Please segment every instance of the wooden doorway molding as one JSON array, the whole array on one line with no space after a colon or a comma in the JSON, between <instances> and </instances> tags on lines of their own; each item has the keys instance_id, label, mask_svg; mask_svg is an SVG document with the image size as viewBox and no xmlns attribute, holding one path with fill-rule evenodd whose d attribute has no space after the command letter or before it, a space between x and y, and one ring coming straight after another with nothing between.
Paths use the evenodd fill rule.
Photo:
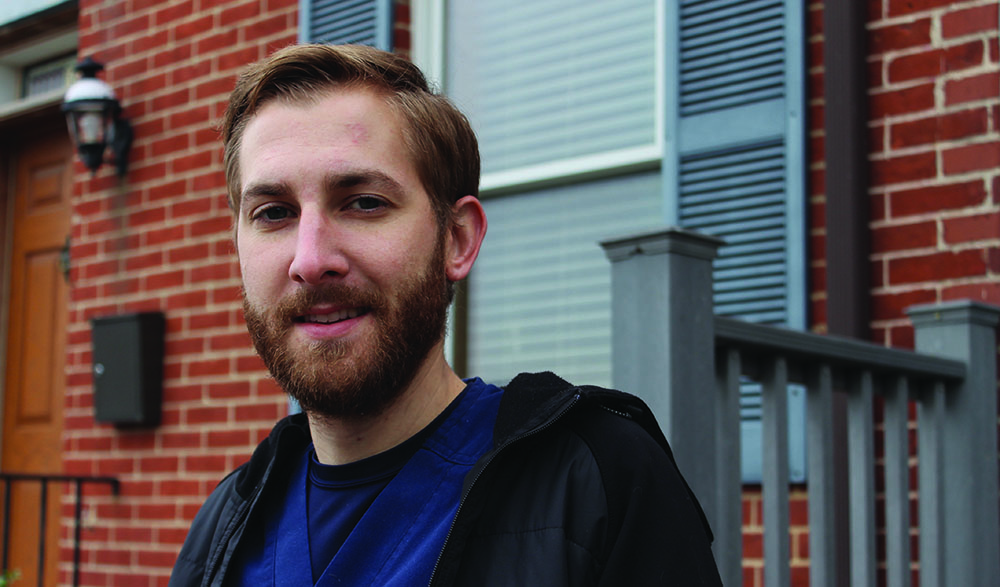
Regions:
<instances>
[{"instance_id":1,"label":"wooden doorway molding","mask_svg":"<svg viewBox=\"0 0 1000 587\"><path fill-rule=\"evenodd\" d=\"M71 230L71 199L73 175L72 144L64 129L35 134L33 139L14 146L8 145L6 195L5 300L2 442L0 449L0 470L13 473L60 473L62 468L62 418L65 384L65 353L68 306L68 285L64 275L63 251ZM18 570L25 584L37 584L41 501L39 484L20 482L11 486L12 501L9 554L9 568ZM45 585L55 585L58 578L60 502L63 487L58 484L50 486L46 509Z\"/></svg>"}]
</instances>

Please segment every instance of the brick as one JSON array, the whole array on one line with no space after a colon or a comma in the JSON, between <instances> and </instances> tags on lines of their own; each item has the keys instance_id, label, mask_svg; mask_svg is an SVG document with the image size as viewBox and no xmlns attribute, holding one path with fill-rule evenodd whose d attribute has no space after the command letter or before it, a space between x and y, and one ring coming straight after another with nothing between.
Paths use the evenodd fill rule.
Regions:
<instances>
[{"instance_id":1,"label":"brick","mask_svg":"<svg viewBox=\"0 0 1000 587\"><path fill-rule=\"evenodd\" d=\"M181 224L177 224L161 229L150 230L144 233L145 240L144 244L147 246L159 246L164 244L183 240L185 236L185 226Z\"/></svg>"},{"instance_id":2,"label":"brick","mask_svg":"<svg viewBox=\"0 0 1000 587\"><path fill-rule=\"evenodd\" d=\"M164 569L171 569L176 561L176 553L172 551L139 551L138 556L138 564L145 567L156 567ZM176 516L176 508L169 506L169 510L173 512L169 517L161 518L147 518L150 519L174 519ZM165 509L161 514L165 515L165 511L168 506L158 506ZM145 506L151 510L154 506Z\"/></svg>"},{"instance_id":3,"label":"brick","mask_svg":"<svg viewBox=\"0 0 1000 587\"><path fill-rule=\"evenodd\" d=\"M203 307L207 301L207 295L205 291L187 291L166 297L166 310L175 310L189 308L196 308Z\"/></svg>"},{"instance_id":4,"label":"brick","mask_svg":"<svg viewBox=\"0 0 1000 587\"><path fill-rule=\"evenodd\" d=\"M945 219L943 222L944 226L944 239L947 244L951 244L1000 239L1000 213L996 212L983 213L962 217Z\"/></svg>"},{"instance_id":5,"label":"brick","mask_svg":"<svg viewBox=\"0 0 1000 587\"><path fill-rule=\"evenodd\" d=\"M887 15L891 17L916 14L949 5L954 0L888 0L887 7Z\"/></svg>"},{"instance_id":6,"label":"brick","mask_svg":"<svg viewBox=\"0 0 1000 587\"><path fill-rule=\"evenodd\" d=\"M253 23L245 27L245 32L246 38L256 39L269 37L283 32L288 29L288 17L285 15L278 15L273 17Z\"/></svg>"},{"instance_id":7,"label":"brick","mask_svg":"<svg viewBox=\"0 0 1000 587\"><path fill-rule=\"evenodd\" d=\"M278 406L272 403L264 404L238 405L235 410L235 417L236 421L243 423L251 421L258 421L273 422L283 415Z\"/></svg>"},{"instance_id":8,"label":"brick","mask_svg":"<svg viewBox=\"0 0 1000 587\"><path fill-rule=\"evenodd\" d=\"M172 162L172 168L175 173L181 173L193 170L208 168L213 164L213 152L209 151L204 151L196 154L175 158Z\"/></svg>"},{"instance_id":9,"label":"brick","mask_svg":"<svg viewBox=\"0 0 1000 587\"><path fill-rule=\"evenodd\" d=\"M958 209L979 205L985 200L987 194L982 180L958 183L932 186L893 192L889 194L889 204L891 215L897 217L919 214L931 213L943 210Z\"/></svg>"},{"instance_id":10,"label":"brick","mask_svg":"<svg viewBox=\"0 0 1000 587\"><path fill-rule=\"evenodd\" d=\"M168 251L167 256L168 262L172 264L195 260L201 260L207 257L209 253L209 248L207 243L199 243L197 244L189 245L173 248Z\"/></svg>"},{"instance_id":11,"label":"brick","mask_svg":"<svg viewBox=\"0 0 1000 587\"><path fill-rule=\"evenodd\" d=\"M944 64L941 51L931 51L904 55L891 60L888 64L888 79L890 83L896 83L923 78L931 78L940 74L943 69Z\"/></svg>"},{"instance_id":12,"label":"brick","mask_svg":"<svg viewBox=\"0 0 1000 587\"><path fill-rule=\"evenodd\" d=\"M872 167L871 184L876 186L927 179L935 177L937 173L936 155L932 152L907 155L872 161Z\"/></svg>"},{"instance_id":13,"label":"brick","mask_svg":"<svg viewBox=\"0 0 1000 587\"><path fill-rule=\"evenodd\" d=\"M993 3L981 6L976 6L962 10L951 10L941 16L941 25L942 35L946 39L983 32L996 30L998 19L997 5Z\"/></svg>"},{"instance_id":14,"label":"brick","mask_svg":"<svg viewBox=\"0 0 1000 587\"><path fill-rule=\"evenodd\" d=\"M239 33L237 29L210 29L218 32L199 40L197 44L198 55L206 55L235 47L239 42ZM235 79L227 78L229 82L229 91L232 91Z\"/></svg>"},{"instance_id":15,"label":"brick","mask_svg":"<svg viewBox=\"0 0 1000 587\"><path fill-rule=\"evenodd\" d=\"M870 113L872 118L876 119L896 115L918 112L933 109L935 104L934 91L934 83L927 83L900 89L896 89L870 94Z\"/></svg>"},{"instance_id":16,"label":"brick","mask_svg":"<svg viewBox=\"0 0 1000 587\"><path fill-rule=\"evenodd\" d=\"M177 357L187 355L201 354L205 351L204 344L204 339L200 337L186 338L178 338L170 337L165 343L165 351L168 357Z\"/></svg>"},{"instance_id":17,"label":"brick","mask_svg":"<svg viewBox=\"0 0 1000 587\"><path fill-rule=\"evenodd\" d=\"M231 262L226 262L192 268L190 282L197 283L208 281L226 280L237 277L237 273L235 264Z\"/></svg>"},{"instance_id":18,"label":"brick","mask_svg":"<svg viewBox=\"0 0 1000 587\"><path fill-rule=\"evenodd\" d=\"M260 13L260 3L256 0L252 0L225 9L220 13L219 26L227 28L237 24L242 21L258 16ZM249 35L247 38L256 38Z\"/></svg>"},{"instance_id":19,"label":"brick","mask_svg":"<svg viewBox=\"0 0 1000 587\"><path fill-rule=\"evenodd\" d=\"M139 468L141 473L153 473L174 472L178 470L179 460L177 456L144 456L139 459Z\"/></svg>"},{"instance_id":20,"label":"brick","mask_svg":"<svg viewBox=\"0 0 1000 587\"><path fill-rule=\"evenodd\" d=\"M250 387L248 382L244 381L229 381L220 383L213 383L208 385L208 396L213 399L246 398L250 396Z\"/></svg>"},{"instance_id":21,"label":"brick","mask_svg":"<svg viewBox=\"0 0 1000 587\"><path fill-rule=\"evenodd\" d=\"M184 282L184 272L181 270L173 270L151 275L145 278L145 288L148 290L158 290L167 288L181 286Z\"/></svg>"},{"instance_id":22,"label":"brick","mask_svg":"<svg viewBox=\"0 0 1000 587\"><path fill-rule=\"evenodd\" d=\"M194 8L192 0L188 0L180 2L172 1L166 7L156 12L154 16L154 22L159 27L176 20L191 16Z\"/></svg>"},{"instance_id":23,"label":"brick","mask_svg":"<svg viewBox=\"0 0 1000 587\"><path fill-rule=\"evenodd\" d=\"M1000 166L1000 142L991 142L957 147L945 150L942 155L943 170L946 175L957 174L983 170L990 170Z\"/></svg>"},{"instance_id":24,"label":"brick","mask_svg":"<svg viewBox=\"0 0 1000 587\"><path fill-rule=\"evenodd\" d=\"M160 483L160 495L173 497L182 496L200 496L200 482L192 480L165 480Z\"/></svg>"},{"instance_id":25,"label":"brick","mask_svg":"<svg viewBox=\"0 0 1000 587\"><path fill-rule=\"evenodd\" d=\"M1000 305L1000 285L992 279L980 283L966 284L944 288L942 292L942 299L947 300L966 299L975 300L994 305Z\"/></svg>"},{"instance_id":26,"label":"brick","mask_svg":"<svg viewBox=\"0 0 1000 587\"><path fill-rule=\"evenodd\" d=\"M220 233L229 233L232 228L232 218L227 214L192 223L190 227L192 237L203 236Z\"/></svg>"},{"instance_id":27,"label":"brick","mask_svg":"<svg viewBox=\"0 0 1000 587\"><path fill-rule=\"evenodd\" d=\"M922 289L900 293L876 293L871 296L871 315L873 320L891 320L905 317L905 309L913 305L931 303L936 300L936 292L930 289Z\"/></svg>"},{"instance_id":28,"label":"brick","mask_svg":"<svg viewBox=\"0 0 1000 587\"><path fill-rule=\"evenodd\" d=\"M907 224L883 226L872 229L872 239L871 248L874 253L932 247L937 244L937 224L933 220Z\"/></svg>"},{"instance_id":29,"label":"brick","mask_svg":"<svg viewBox=\"0 0 1000 587\"><path fill-rule=\"evenodd\" d=\"M251 46L238 49L222 55L217 58L218 71L223 72L237 69L241 69L250 63L254 62L262 57L260 50L256 47Z\"/></svg>"},{"instance_id":30,"label":"brick","mask_svg":"<svg viewBox=\"0 0 1000 587\"><path fill-rule=\"evenodd\" d=\"M890 25L872 29L869 36L870 42L869 47L870 53L876 54L891 51L927 45L931 44L931 18L923 18L910 22Z\"/></svg>"},{"instance_id":31,"label":"brick","mask_svg":"<svg viewBox=\"0 0 1000 587\"><path fill-rule=\"evenodd\" d=\"M177 64L191 59L193 48L190 42L170 43L169 49L158 51L153 58L153 63L156 68L169 68L172 70Z\"/></svg>"},{"instance_id":32,"label":"brick","mask_svg":"<svg viewBox=\"0 0 1000 587\"><path fill-rule=\"evenodd\" d=\"M128 222L130 227L139 227L150 224L161 223L166 219L166 209L163 207L158 207L154 208L147 208L135 211L129 215Z\"/></svg>"},{"instance_id":33,"label":"brick","mask_svg":"<svg viewBox=\"0 0 1000 587\"><path fill-rule=\"evenodd\" d=\"M202 125L208 122L209 118L209 110L207 106L198 106L173 114L168 117L168 128L176 130L187 126L196 125Z\"/></svg>"},{"instance_id":34,"label":"brick","mask_svg":"<svg viewBox=\"0 0 1000 587\"><path fill-rule=\"evenodd\" d=\"M223 431L209 431L208 436L208 443L209 447L217 448L238 447L250 447L250 435L248 430L225 430Z\"/></svg>"},{"instance_id":35,"label":"brick","mask_svg":"<svg viewBox=\"0 0 1000 587\"><path fill-rule=\"evenodd\" d=\"M202 446L201 432L187 432L183 433L177 432L171 433L164 433L161 438L161 442L164 449L192 449Z\"/></svg>"},{"instance_id":36,"label":"brick","mask_svg":"<svg viewBox=\"0 0 1000 587\"><path fill-rule=\"evenodd\" d=\"M250 348L251 344L249 336L246 332L212 336L209 341L210 349L214 351Z\"/></svg>"},{"instance_id":37,"label":"brick","mask_svg":"<svg viewBox=\"0 0 1000 587\"><path fill-rule=\"evenodd\" d=\"M183 85L188 84L192 81L210 74L212 69L210 61L203 60L196 63L174 69L172 73L172 83L179 85Z\"/></svg>"},{"instance_id":38,"label":"brick","mask_svg":"<svg viewBox=\"0 0 1000 587\"><path fill-rule=\"evenodd\" d=\"M222 455L193 455L185 457L184 470L188 472L198 472L223 473L227 471L226 461L226 457Z\"/></svg>"},{"instance_id":39,"label":"brick","mask_svg":"<svg viewBox=\"0 0 1000 587\"><path fill-rule=\"evenodd\" d=\"M194 377L216 375L224 375L229 373L230 367L230 363L229 359L209 359L207 360L190 362L187 367L188 376Z\"/></svg>"},{"instance_id":40,"label":"brick","mask_svg":"<svg viewBox=\"0 0 1000 587\"><path fill-rule=\"evenodd\" d=\"M148 198L151 201L174 198L186 194L187 181L182 179L159 185L149 189Z\"/></svg>"},{"instance_id":41,"label":"brick","mask_svg":"<svg viewBox=\"0 0 1000 587\"><path fill-rule=\"evenodd\" d=\"M202 34L206 31L214 30L214 15L210 14L206 15L192 20L188 20L181 23L176 26L173 31L175 41L183 40L192 36Z\"/></svg>"},{"instance_id":42,"label":"brick","mask_svg":"<svg viewBox=\"0 0 1000 587\"><path fill-rule=\"evenodd\" d=\"M971 250L954 252L943 252L889 260L888 264L889 276L889 284L894 285L937 282L943 280L982 275L986 272L985 254L981 251Z\"/></svg>"},{"instance_id":43,"label":"brick","mask_svg":"<svg viewBox=\"0 0 1000 587\"><path fill-rule=\"evenodd\" d=\"M998 84L1000 84L1000 75L996 71L983 74L947 81L944 88L945 96L945 104L949 106L973 101L993 99L996 97Z\"/></svg>"}]
</instances>

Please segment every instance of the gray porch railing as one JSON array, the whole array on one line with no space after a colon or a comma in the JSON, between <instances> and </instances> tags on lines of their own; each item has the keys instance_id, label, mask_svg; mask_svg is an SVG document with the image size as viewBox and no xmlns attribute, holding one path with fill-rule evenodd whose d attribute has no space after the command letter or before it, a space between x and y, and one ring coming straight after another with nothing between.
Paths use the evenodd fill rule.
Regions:
<instances>
[{"instance_id":1,"label":"gray porch railing","mask_svg":"<svg viewBox=\"0 0 1000 587\"><path fill-rule=\"evenodd\" d=\"M876 585L876 480L873 396L883 397L884 439L885 577L890 587L911 585L911 526L919 529L919 578L921 587L1000 585L1000 519L998 476L996 336L1000 309L967 301L908 309L916 334L917 354L856 341L753 324L713 316L711 259L721 241L678 228L602 242L612 266L613 370L615 387L639 393L651 406L673 446L679 465L702 502L716 535L715 553L725 585L742 584L739 382L742 374L762 383L764 562L765 585L779 587L790 586L789 490L786 385L791 382L807 385L807 478L811 586ZM847 392L848 471L834 470L831 409L834 388ZM908 415L911 402L917 406L917 487L909 485ZM836 517L849 517L849 568L838 568L836 561ZM834 511L834 475L848 475L849 512ZM909 519L911 492L917 492L919 521Z\"/></svg>"}]
</instances>

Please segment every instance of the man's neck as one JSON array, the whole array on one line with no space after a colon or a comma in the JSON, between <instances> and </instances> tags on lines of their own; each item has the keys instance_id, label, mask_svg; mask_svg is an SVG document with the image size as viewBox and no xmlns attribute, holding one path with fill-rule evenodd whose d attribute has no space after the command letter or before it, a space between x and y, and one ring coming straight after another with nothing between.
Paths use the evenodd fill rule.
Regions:
<instances>
[{"instance_id":1,"label":"man's neck","mask_svg":"<svg viewBox=\"0 0 1000 587\"><path fill-rule=\"evenodd\" d=\"M385 451L407 440L433 421L464 390L465 384L448 365L439 346L432 351L407 388L387 409L375 416L358 419L331 418L313 414L307 414L317 458L323 464L336 465L354 462Z\"/></svg>"}]
</instances>

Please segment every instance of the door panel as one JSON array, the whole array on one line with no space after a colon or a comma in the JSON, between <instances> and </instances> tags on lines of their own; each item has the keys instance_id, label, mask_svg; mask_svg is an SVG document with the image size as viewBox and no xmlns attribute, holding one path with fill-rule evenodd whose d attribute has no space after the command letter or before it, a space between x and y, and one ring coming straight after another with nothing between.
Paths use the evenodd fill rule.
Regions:
<instances>
[{"instance_id":1,"label":"door panel","mask_svg":"<svg viewBox=\"0 0 1000 587\"><path fill-rule=\"evenodd\" d=\"M3 389L3 428L0 467L5 472L30 473L57 473L61 471L62 410L65 381L65 343L67 320L68 287L62 273L61 253L70 231L70 198L72 182L72 153L69 139L64 133L19 148L13 171L14 185L8 196L14 198L10 263L5 379ZM25 584L37 584L42 504L41 488L38 483L19 482L11 488L12 508L8 568L19 570ZM57 577L60 485L52 485L46 497L45 585L55 585Z\"/></svg>"}]
</instances>

